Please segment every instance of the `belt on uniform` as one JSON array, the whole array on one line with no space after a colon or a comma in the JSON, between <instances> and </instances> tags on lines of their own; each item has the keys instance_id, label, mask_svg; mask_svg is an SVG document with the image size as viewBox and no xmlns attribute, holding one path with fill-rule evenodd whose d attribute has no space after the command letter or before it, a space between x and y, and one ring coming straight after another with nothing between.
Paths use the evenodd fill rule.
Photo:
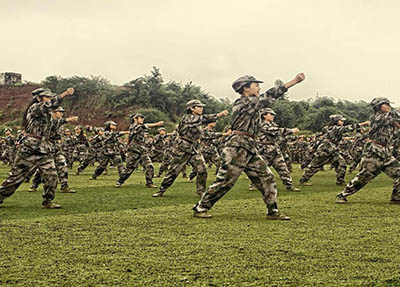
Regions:
<instances>
[{"instance_id":1,"label":"belt on uniform","mask_svg":"<svg viewBox=\"0 0 400 287\"><path fill-rule=\"evenodd\" d=\"M251 138L254 139L255 137L254 135L247 132L239 131L235 130L231 132L235 135L237 135L246 136Z\"/></svg>"},{"instance_id":2,"label":"belt on uniform","mask_svg":"<svg viewBox=\"0 0 400 287\"><path fill-rule=\"evenodd\" d=\"M32 134L25 133L25 136L30 137L31 137L42 140L42 138L43 137Z\"/></svg>"},{"instance_id":3,"label":"belt on uniform","mask_svg":"<svg viewBox=\"0 0 400 287\"><path fill-rule=\"evenodd\" d=\"M376 141L374 140L368 139L368 141L381 146L386 147L387 145Z\"/></svg>"}]
</instances>

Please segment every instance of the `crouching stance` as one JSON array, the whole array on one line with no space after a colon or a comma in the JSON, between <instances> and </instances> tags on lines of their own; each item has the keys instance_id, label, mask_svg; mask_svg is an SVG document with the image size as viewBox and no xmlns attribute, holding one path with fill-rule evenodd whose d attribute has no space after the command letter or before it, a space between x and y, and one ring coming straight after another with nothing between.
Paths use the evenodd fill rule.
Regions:
<instances>
[{"instance_id":1,"label":"crouching stance","mask_svg":"<svg viewBox=\"0 0 400 287\"><path fill-rule=\"evenodd\" d=\"M57 173L55 163L52 154L52 146L48 139L50 135L51 113L60 105L63 98L74 93L74 89L70 88L60 95L56 96L48 89L39 88L32 92L34 99L28 106L23 117L22 123L25 133L25 138L21 141L21 145L17 153L16 158L8 177L2 184L0 188L0 205L4 199L12 195L30 173L31 175L34 170L38 169L44 182L44 189L42 206L45 208L61 208L61 206L54 203L53 202L57 185Z\"/></svg>"},{"instance_id":2,"label":"crouching stance","mask_svg":"<svg viewBox=\"0 0 400 287\"><path fill-rule=\"evenodd\" d=\"M168 170L157 193L153 194L153 197L160 197L173 183L186 164L190 162L195 170L197 170L196 189L197 194L200 195L204 193L206 189L207 173L205 162L203 156L197 151L195 147L203 134L203 130L201 126L217 120L217 118L228 115L228 111L225 110L217 114L211 114L203 115L203 110L204 104L197 100L191 100L186 105L187 114L183 116L182 120L177 128L178 137L174 143L172 156L173 158Z\"/></svg>"},{"instance_id":3,"label":"crouching stance","mask_svg":"<svg viewBox=\"0 0 400 287\"><path fill-rule=\"evenodd\" d=\"M285 94L288 88L304 80L304 74L298 74L293 80L285 84L280 81L277 82L277 86L260 95L260 81L251 76L246 75L239 78L232 84L234 91L240 94L240 98L235 101L233 105L231 125L232 133L227 139L222 154L222 164L216 176L216 180L203 195L200 200L193 208L195 217L207 218L212 216L206 212L221 198L233 187L241 173L244 171L248 177L261 193L268 210L267 218L274 219L288 220L290 218L279 214L277 203L277 190L273 175L265 162L257 150L255 138L258 121L258 112L269 105L278 98Z\"/></svg>"},{"instance_id":4,"label":"crouching stance","mask_svg":"<svg viewBox=\"0 0 400 287\"><path fill-rule=\"evenodd\" d=\"M400 111L392 111L389 100L386 98L379 97L372 100L370 105L373 107L374 113L371 118L371 126L368 138L362 156L360 171L347 185L341 193L337 195L336 203L347 203L347 197L357 192L370 181L382 172L394 179L394 183L391 198L391 202L400 204L400 161L393 156L393 143L395 130L400 128Z\"/></svg>"}]
</instances>

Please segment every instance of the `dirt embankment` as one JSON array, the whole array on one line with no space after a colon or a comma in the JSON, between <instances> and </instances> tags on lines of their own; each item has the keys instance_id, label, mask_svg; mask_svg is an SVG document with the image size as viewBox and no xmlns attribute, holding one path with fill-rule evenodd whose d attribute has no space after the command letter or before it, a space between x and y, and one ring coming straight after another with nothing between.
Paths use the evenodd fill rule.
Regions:
<instances>
[{"instance_id":1,"label":"dirt embankment","mask_svg":"<svg viewBox=\"0 0 400 287\"><path fill-rule=\"evenodd\" d=\"M70 109L66 108L66 116L77 115L80 119L78 124L83 125L103 126L104 122L108 120L113 120L117 122L120 130L126 130L129 125L127 118L129 111L116 110L112 107L103 107L95 104L94 100L86 99L76 101ZM24 111L28 104L31 102L32 98L31 92L40 85L28 84L21 86L0 86L0 123L2 124L21 119Z\"/></svg>"}]
</instances>

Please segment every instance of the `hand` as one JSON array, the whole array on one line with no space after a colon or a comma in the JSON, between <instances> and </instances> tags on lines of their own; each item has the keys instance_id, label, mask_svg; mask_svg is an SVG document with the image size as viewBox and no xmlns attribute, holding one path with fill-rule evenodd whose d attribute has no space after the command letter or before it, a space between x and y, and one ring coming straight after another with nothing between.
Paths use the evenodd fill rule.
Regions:
<instances>
[{"instance_id":1,"label":"hand","mask_svg":"<svg viewBox=\"0 0 400 287\"><path fill-rule=\"evenodd\" d=\"M68 88L67 91L68 95L73 95L74 93L74 88Z\"/></svg>"},{"instance_id":2,"label":"hand","mask_svg":"<svg viewBox=\"0 0 400 287\"><path fill-rule=\"evenodd\" d=\"M157 126L161 126L160 127L164 125L164 122L163 121L159 121L157 124L159 125Z\"/></svg>"},{"instance_id":3,"label":"hand","mask_svg":"<svg viewBox=\"0 0 400 287\"><path fill-rule=\"evenodd\" d=\"M217 114L217 117L222 117L227 115L230 113L226 110L223 111Z\"/></svg>"},{"instance_id":4,"label":"hand","mask_svg":"<svg viewBox=\"0 0 400 287\"><path fill-rule=\"evenodd\" d=\"M300 73L296 75L294 79L296 82L296 83L300 83L300 82L304 81L305 77L305 74L304 73Z\"/></svg>"},{"instance_id":5,"label":"hand","mask_svg":"<svg viewBox=\"0 0 400 287\"><path fill-rule=\"evenodd\" d=\"M298 128L294 128L293 127L292 132L295 134L299 133L299 129Z\"/></svg>"},{"instance_id":6,"label":"hand","mask_svg":"<svg viewBox=\"0 0 400 287\"><path fill-rule=\"evenodd\" d=\"M360 122L360 126L370 125L370 121L366 121L361 123Z\"/></svg>"},{"instance_id":7,"label":"hand","mask_svg":"<svg viewBox=\"0 0 400 287\"><path fill-rule=\"evenodd\" d=\"M77 122L79 120L78 116L75 116L68 118L68 122Z\"/></svg>"}]
</instances>

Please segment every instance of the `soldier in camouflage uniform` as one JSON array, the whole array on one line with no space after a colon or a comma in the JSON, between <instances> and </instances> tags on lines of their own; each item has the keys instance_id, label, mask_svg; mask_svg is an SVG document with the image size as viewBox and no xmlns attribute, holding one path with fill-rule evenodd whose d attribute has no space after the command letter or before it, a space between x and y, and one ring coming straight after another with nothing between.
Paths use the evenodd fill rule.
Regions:
<instances>
[{"instance_id":1,"label":"soldier in camouflage uniform","mask_svg":"<svg viewBox=\"0 0 400 287\"><path fill-rule=\"evenodd\" d=\"M371 127L369 132L367 141L364 148L360 171L347 185L343 191L336 196L336 203L347 203L347 197L357 192L370 181L382 172L386 174L394 180L393 189L391 199L392 203L400 204L400 161L394 158L393 153L393 139L395 131L400 128L400 110L392 111L388 98L379 97L372 100L371 103L374 113L370 119Z\"/></svg>"},{"instance_id":2,"label":"soldier in camouflage uniform","mask_svg":"<svg viewBox=\"0 0 400 287\"><path fill-rule=\"evenodd\" d=\"M144 133L150 128L163 126L161 125L165 124L161 121L156 123L152 123L144 124L144 116L140 113L131 115L133 122L129 128L129 136L127 157L126 162L126 166L116 182L116 187L120 187L130 176L133 172L138 166L140 161L145 169L146 187L150 188L154 188L158 187L153 184L154 168L151 160L149 155L149 151L145 144L145 138Z\"/></svg>"},{"instance_id":3,"label":"soldier in camouflage uniform","mask_svg":"<svg viewBox=\"0 0 400 287\"><path fill-rule=\"evenodd\" d=\"M291 218L281 215L278 210L277 199L277 191L274 177L266 162L262 158L257 149L255 138L259 122L258 113L261 109L265 108L272 104L276 99L282 96L287 92L288 88L304 80L304 74L298 74L293 80L285 84L281 81L276 81L276 87L272 88L260 95L260 89L259 85L260 81L251 76L246 75L239 78L232 84L233 90L241 95L233 104L231 125L232 135L227 138L222 154L222 164L219 170L215 181L202 196L200 200L193 208L195 217L208 218L212 216L208 212L216 202L232 188L243 171L247 174L248 177L261 193L267 208L267 219L289 220Z\"/></svg>"},{"instance_id":4,"label":"soldier in camouflage uniform","mask_svg":"<svg viewBox=\"0 0 400 287\"><path fill-rule=\"evenodd\" d=\"M71 132L69 129L65 129L64 132L64 136L62 139L62 149L66 159L67 165L68 168L72 168L73 164L73 159L74 145L74 141L73 141Z\"/></svg>"},{"instance_id":5,"label":"soldier in camouflage uniform","mask_svg":"<svg viewBox=\"0 0 400 287\"><path fill-rule=\"evenodd\" d=\"M51 114L60 104L63 98L74 93L74 89L70 88L56 97L49 89L38 88L32 92L34 98L25 111L22 123L25 132L25 136L22 143L8 177L2 184L0 188L0 205L4 199L12 195L25 179L32 170L39 169L40 173L44 180L44 187L42 207L53 209L62 207L53 202L57 185L57 173L53 157L51 155L51 145L48 140L49 138Z\"/></svg>"},{"instance_id":6,"label":"soldier in camouflage uniform","mask_svg":"<svg viewBox=\"0 0 400 287\"><path fill-rule=\"evenodd\" d=\"M89 166L90 163L97 158L97 155L101 153L104 147L104 128L98 128L97 131L97 135L96 135L91 139L90 144L90 151L86 157L77 169L76 174L77 175L78 175L85 170L87 166Z\"/></svg>"},{"instance_id":7,"label":"soldier in camouflage uniform","mask_svg":"<svg viewBox=\"0 0 400 287\"><path fill-rule=\"evenodd\" d=\"M124 169L121 157L117 149L119 142L119 137L129 133L128 131L124 131L118 132L116 131L117 127L117 123L113 121L107 121L105 124L104 142L102 150L99 157L99 164L95 170L94 174L92 175L91 180L96 180L98 176L102 174L107 167L108 164L112 161L116 166L120 177Z\"/></svg>"},{"instance_id":8,"label":"soldier in camouflage uniform","mask_svg":"<svg viewBox=\"0 0 400 287\"><path fill-rule=\"evenodd\" d=\"M203 130L201 126L217 120L217 118L228 115L228 111L223 111L217 114L203 114L203 109L205 105L198 100L192 100L186 103L186 113L183 117L177 129L178 136L173 148L173 158L170 166L162 182L159 192L153 194L153 197L161 197L165 192L173 183L185 165L191 162L197 171L196 188L196 192L199 196L204 193L206 188L207 174L206 166L203 156L197 151L195 147L198 141L203 136Z\"/></svg>"},{"instance_id":9,"label":"soldier in camouflage uniform","mask_svg":"<svg viewBox=\"0 0 400 287\"><path fill-rule=\"evenodd\" d=\"M83 161L87 156L89 144L88 140L85 134L84 133L82 126L79 125L74 128L75 134L72 138L73 140L74 149L73 156L73 161L78 161L81 165ZM72 165L71 163L71 167L72 169Z\"/></svg>"},{"instance_id":10,"label":"soldier in camouflage uniform","mask_svg":"<svg viewBox=\"0 0 400 287\"><path fill-rule=\"evenodd\" d=\"M154 154L153 161L157 162L161 162L163 161L163 157L166 145L167 137L168 137L165 128L162 127L158 129L158 134L155 136L153 144L154 152Z\"/></svg>"},{"instance_id":11,"label":"soldier in camouflage uniform","mask_svg":"<svg viewBox=\"0 0 400 287\"><path fill-rule=\"evenodd\" d=\"M344 134L352 131L362 126L368 125L369 121L358 124L344 125L345 118L340 115L330 115L330 121L329 126L324 128L324 134L323 139L316 152L311 162L304 171L304 173L300 181L300 185L307 186L313 185L308 182L314 174L315 174L326 164L332 161L338 153L338 147L339 143L342 139ZM345 170L344 172L339 168L336 174L336 182L339 186L343 184L344 180Z\"/></svg>"},{"instance_id":12,"label":"soldier in camouflage uniform","mask_svg":"<svg viewBox=\"0 0 400 287\"><path fill-rule=\"evenodd\" d=\"M156 177L161 177L164 171L167 171L169 166L170 165L172 160L172 156L173 144L177 136L177 132L175 131L173 132L167 135L167 136L164 148L164 152L162 160L162 162L160 165L159 171Z\"/></svg>"},{"instance_id":13,"label":"soldier in camouflage uniform","mask_svg":"<svg viewBox=\"0 0 400 287\"><path fill-rule=\"evenodd\" d=\"M350 149L350 154L352 155L353 161L349 169L349 173L352 173L358 166L360 164L363 150L366 140L368 137L368 133L363 129L358 129L353 143Z\"/></svg>"},{"instance_id":14,"label":"soldier in camouflage uniform","mask_svg":"<svg viewBox=\"0 0 400 287\"><path fill-rule=\"evenodd\" d=\"M288 191L300 191L300 189L294 187L292 182L292 178L288 169L286 162L278 144L281 140L282 137L286 137L289 135L297 134L300 130L297 128L292 129L280 128L274 121L276 113L270 108L265 108L260 111L261 122L258 129L258 135L260 143L260 153L266 162L276 170L280 177L283 183L286 187Z\"/></svg>"},{"instance_id":15,"label":"soldier in camouflage uniform","mask_svg":"<svg viewBox=\"0 0 400 287\"><path fill-rule=\"evenodd\" d=\"M68 170L66 160L61 147L61 139L62 127L65 123L74 122L78 120L77 116L67 118L63 118L64 113L65 111L63 107L59 107L52 113L52 117L50 123L49 141L52 146L51 153L53 157L56 167L59 181L61 185L60 192L67 193L75 193L76 191L69 188L68 179ZM40 172L36 171L35 176L32 182L32 185L29 191L32 192L36 191L42 180Z\"/></svg>"},{"instance_id":16,"label":"soldier in camouflage uniform","mask_svg":"<svg viewBox=\"0 0 400 287\"><path fill-rule=\"evenodd\" d=\"M8 128L6 128L5 131L5 136L6 134L5 141L5 149L3 152L3 158L5 158L8 165L12 165L15 159L16 149L16 140L13 134L12 133L12 129Z\"/></svg>"}]
</instances>

